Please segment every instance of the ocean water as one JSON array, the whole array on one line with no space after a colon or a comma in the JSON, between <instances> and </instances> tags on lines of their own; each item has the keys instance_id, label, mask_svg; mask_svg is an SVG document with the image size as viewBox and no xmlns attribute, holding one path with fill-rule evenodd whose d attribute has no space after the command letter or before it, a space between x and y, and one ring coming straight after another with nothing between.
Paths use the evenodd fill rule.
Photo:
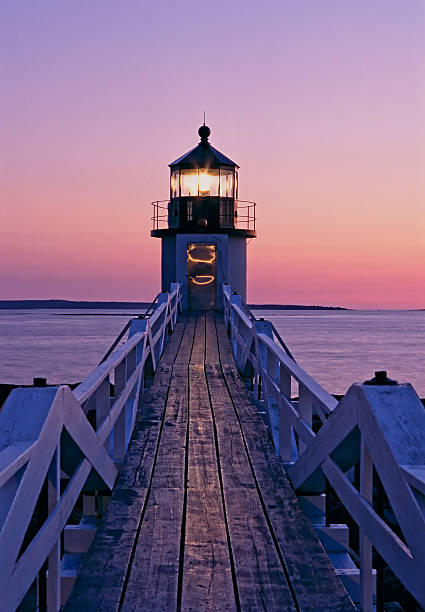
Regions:
<instances>
[{"instance_id":1,"label":"ocean water","mask_svg":"<svg viewBox=\"0 0 425 612\"><path fill-rule=\"evenodd\" d=\"M272 321L299 364L331 393L344 393L351 383L371 378L376 370L387 370L390 377L402 382L411 382L420 396L425 398L425 311L339 311L289 310L285 311L253 311L256 317L264 317ZM118 310L0 310L0 383L31 384L33 377L46 377L49 383L71 383L81 381L99 362L117 335L132 315L143 311L125 312Z\"/></svg>"},{"instance_id":2,"label":"ocean water","mask_svg":"<svg viewBox=\"0 0 425 612\"><path fill-rule=\"evenodd\" d=\"M21 384L31 384L34 377L45 377L50 384L65 383L69 384L83 380L100 361L115 339L133 314L143 313L144 309L127 312L120 310L70 310L30 309L28 310L0 310L0 383Z\"/></svg>"},{"instance_id":3,"label":"ocean water","mask_svg":"<svg viewBox=\"0 0 425 612\"><path fill-rule=\"evenodd\" d=\"M298 363L306 371L331 393L343 394L353 382L362 382L373 377L375 370L386 370L389 377L400 382L410 382L421 397L425 397L425 311L391 311L387 310L373 311L360 310L346 311L290 310L284 311L254 311L256 318L261 316L272 321Z\"/></svg>"}]
</instances>

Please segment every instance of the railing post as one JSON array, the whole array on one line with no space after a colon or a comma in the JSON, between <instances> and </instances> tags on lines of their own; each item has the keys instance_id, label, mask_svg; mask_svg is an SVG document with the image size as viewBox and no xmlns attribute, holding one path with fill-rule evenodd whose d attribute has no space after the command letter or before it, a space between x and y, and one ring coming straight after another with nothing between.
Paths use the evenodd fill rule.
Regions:
<instances>
[{"instance_id":1,"label":"railing post","mask_svg":"<svg viewBox=\"0 0 425 612\"><path fill-rule=\"evenodd\" d=\"M110 389L109 376L107 376L102 382L97 389L95 393L96 426L96 432L100 426L109 415L110 401ZM109 437L105 442L105 447L108 452L109 450Z\"/></svg>"},{"instance_id":2,"label":"railing post","mask_svg":"<svg viewBox=\"0 0 425 612\"><path fill-rule=\"evenodd\" d=\"M372 612L373 598L372 551L372 544L361 527L359 531L360 541L360 605L362 612ZM373 464L369 452L365 443L365 436L361 435L361 442L360 471L360 493L365 500L372 505L373 483Z\"/></svg>"},{"instance_id":3,"label":"railing post","mask_svg":"<svg viewBox=\"0 0 425 612\"><path fill-rule=\"evenodd\" d=\"M292 458L291 440L292 434L292 428L288 421L285 418L285 409L282 405L282 398L280 398L279 430L279 454L282 461L287 462L291 462ZM289 402L291 398L291 375L280 362L279 371L279 386L280 392Z\"/></svg>"},{"instance_id":4,"label":"railing post","mask_svg":"<svg viewBox=\"0 0 425 612\"><path fill-rule=\"evenodd\" d=\"M312 428L313 399L311 392L303 385L299 383L299 399L298 410L300 418L302 418L309 427ZM302 452L307 445L300 440L299 443L299 449L300 455Z\"/></svg>"},{"instance_id":5,"label":"railing post","mask_svg":"<svg viewBox=\"0 0 425 612\"><path fill-rule=\"evenodd\" d=\"M270 322L263 319L257 320L254 322L255 326L255 334L261 333L273 339L273 334ZM258 357L260 369L266 370L267 366L267 356L266 347L259 340L258 344L258 348L259 352Z\"/></svg>"},{"instance_id":6,"label":"railing post","mask_svg":"<svg viewBox=\"0 0 425 612\"><path fill-rule=\"evenodd\" d=\"M114 427L114 460L121 461L124 459L126 451L126 405L124 405ZM126 381L125 377L126 375L126 368L125 359L115 368L114 379L115 399L118 398L122 391L124 390Z\"/></svg>"},{"instance_id":7,"label":"railing post","mask_svg":"<svg viewBox=\"0 0 425 612\"><path fill-rule=\"evenodd\" d=\"M267 362L267 373L270 378L275 382L276 382L277 369L276 362L276 357L272 351L268 348L266 353L267 357L266 364Z\"/></svg>"},{"instance_id":8,"label":"railing post","mask_svg":"<svg viewBox=\"0 0 425 612\"><path fill-rule=\"evenodd\" d=\"M234 328L238 329L237 321L237 317L236 313L232 307L232 304L236 305L240 308L242 307L242 303L240 294L235 293L230 294L230 311L231 333L231 337L233 353L237 365L239 365L238 361L240 350L238 341L234 333Z\"/></svg>"},{"instance_id":9,"label":"railing post","mask_svg":"<svg viewBox=\"0 0 425 612\"><path fill-rule=\"evenodd\" d=\"M96 421L96 431L98 429L108 415L109 411L109 396L110 392L109 377L108 375L101 383L97 389L95 393L95 399Z\"/></svg>"},{"instance_id":10,"label":"railing post","mask_svg":"<svg viewBox=\"0 0 425 612\"><path fill-rule=\"evenodd\" d=\"M176 324L177 319L177 315L179 308L179 283L172 282L170 286L170 294L173 294L175 291L175 304L171 307L175 309L172 313L171 319L172 323L172 327L173 331Z\"/></svg>"},{"instance_id":11,"label":"railing post","mask_svg":"<svg viewBox=\"0 0 425 612\"><path fill-rule=\"evenodd\" d=\"M137 362L136 348L133 348L128 354L126 358L126 381L128 381L131 376L134 372L136 368ZM134 398L135 394L135 389L133 389L130 394L129 398Z\"/></svg>"},{"instance_id":12,"label":"railing post","mask_svg":"<svg viewBox=\"0 0 425 612\"><path fill-rule=\"evenodd\" d=\"M276 382L277 369L276 358L273 352L268 348L266 350L266 368L267 376L274 382ZM271 412L273 408L273 397L269 391L269 382L265 377L264 384L264 393L265 405L269 420L270 424L272 423L271 416Z\"/></svg>"},{"instance_id":13,"label":"railing post","mask_svg":"<svg viewBox=\"0 0 425 612\"><path fill-rule=\"evenodd\" d=\"M60 608L60 575L61 553L61 534L59 533L54 545L48 556L47 598L47 608L48 612L57 612ZM58 444L54 454L48 472L47 477L48 511L49 515L53 511L60 498L60 445Z\"/></svg>"},{"instance_id":14,"label":"railing post","mask_svg":"<svg viewBox=\"0 0 425 612\"><path fill-rule=\"evenodd\" d=\"M162 325L162 332L161 337L158 343L157 347L155 347L155 361L157 365L162 353L165 342L166 331L167 329L166 323L167 313L167 306L163 312L162 316L163 320ZM158 309L163 303L168 305L169 299L169 293L164 291L159 294L158 299Z\"/></svg>"}]
</instances>

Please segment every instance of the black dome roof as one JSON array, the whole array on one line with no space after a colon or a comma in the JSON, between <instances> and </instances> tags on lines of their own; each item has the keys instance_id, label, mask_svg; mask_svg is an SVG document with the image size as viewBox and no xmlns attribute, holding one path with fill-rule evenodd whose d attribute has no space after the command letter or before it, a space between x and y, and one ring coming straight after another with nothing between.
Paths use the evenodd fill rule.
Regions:
<instances>
[{"instance_id":1,"label":"black dome roof","mask_svg":"<svg viewBox=\"0 0 425 612\"><path fill-rule=\"evenodd\" d=\"M198 132L201 137L201 141L198 145L170 164L169 167L174 169L179 168L185 169L196 168L219 168L223 166L234 168L240 168L237 164L212 146L208 141L208 137L210 133L209 127L204 125L200 127Z\"/></svg>"}]
</instances>

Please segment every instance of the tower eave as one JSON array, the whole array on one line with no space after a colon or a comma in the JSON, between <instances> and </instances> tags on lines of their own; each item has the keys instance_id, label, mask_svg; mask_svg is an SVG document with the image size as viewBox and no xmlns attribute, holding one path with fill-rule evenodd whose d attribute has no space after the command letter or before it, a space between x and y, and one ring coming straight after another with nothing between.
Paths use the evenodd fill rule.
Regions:
<instances>
[{"instance_id":1,"label":"tower eave","mask_svg":"<svg viewBox=\"0 0 425 612\"><path fill-rule=\"evenodd\" d=\"M206 231L204 232L194 232L194 229L185 231L177 228L165 228L161 229L151 230L151 237L155 237L162 238L171 236L175 236L178 234L192 234L196 233L201 237L204 235L219 234L223 235L234 236L244 238L257 238L257 231L255 230L228 228L220 230L216 229L210 232Z\"/></svg>"}]
</instances>

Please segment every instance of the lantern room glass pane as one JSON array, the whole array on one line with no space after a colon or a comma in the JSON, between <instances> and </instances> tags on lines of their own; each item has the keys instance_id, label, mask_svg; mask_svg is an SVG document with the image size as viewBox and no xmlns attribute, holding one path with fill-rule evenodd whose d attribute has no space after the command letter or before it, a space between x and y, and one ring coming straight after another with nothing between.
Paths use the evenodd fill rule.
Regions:
<instances>
[{"instance_id":1,"label":"lantern room glass pane","mask_svg":"<svg viewBox=\"0 0 425 612\"><path fill-rule=\"evenodd\" d=\"M227 197L234 198L234 173L233 171L221 169L220 172L220 197Z\"/></svg>"},{"instance_id":2,"label":"lantern room glass pane","mask_svg":"<svg viewBox=\"0 0 425 612\"><path fill-rule=\"evenodd\" d=\"M199 169L199 196L218 196L219 180L219 170L209 170Z\"/></svg>"},{"instance_id":3,"label":"lantern room glass pane","mask_svg":"<svg viewBox=\"0 0 425 612\"><path fill-rule=\"evenodd\" d=\"M171 193L171 198L179 197L179 171L173 171L171 175L170 189Z\"/></svg>"},{"instance_id":4,"label":"lantern room glass pane","mask_svg":"<svg viewBox=\"0 0 425 612\"><path fill-rule=\"evenodd\" d=\"M190 196L198 196L198 169L193 170L191 169L189 170L181 170L181 197Z\"/></svg>"}]
</instances>

